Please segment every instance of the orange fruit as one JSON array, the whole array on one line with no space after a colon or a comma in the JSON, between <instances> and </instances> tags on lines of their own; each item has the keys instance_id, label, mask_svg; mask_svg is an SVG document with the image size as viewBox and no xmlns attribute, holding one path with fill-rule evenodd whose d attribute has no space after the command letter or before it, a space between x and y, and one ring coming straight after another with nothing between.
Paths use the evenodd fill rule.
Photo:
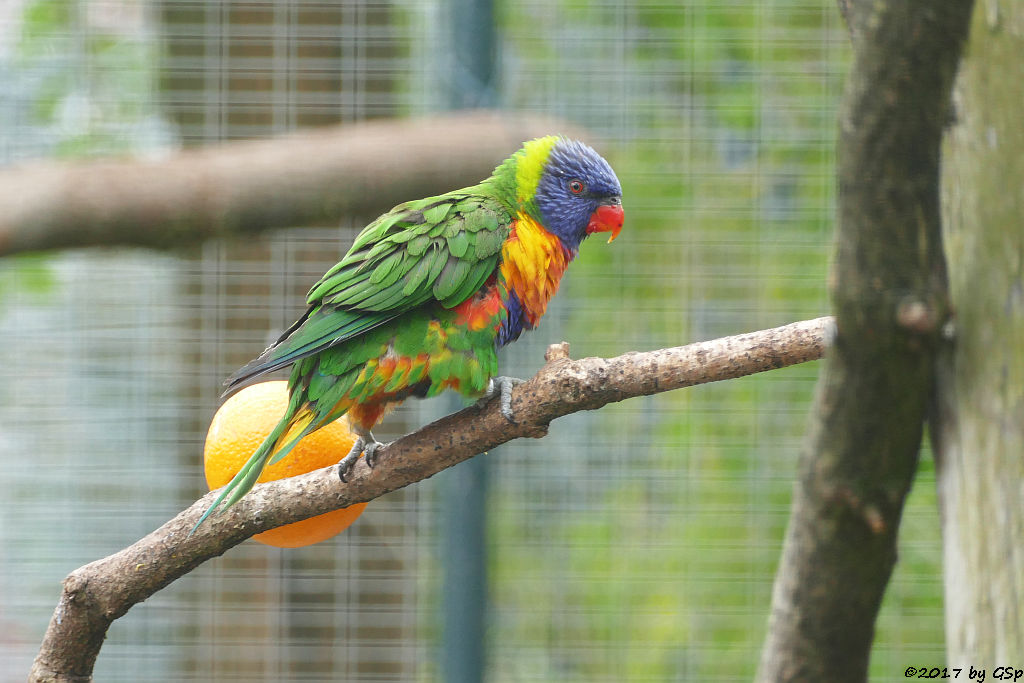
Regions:
<instances>
[{"instance_id":1,"label":"orange fruit","mask_svg":"<svg viewBox=\"0 0 1024 683\"><path fill-rule=\"evenodd\" d=\"M216 413L209 428L204 450L204 466L207 483L211 490L226 485L241 468L276 425L285 412L288 402L287 381L268 381L246 387L229 398ZM294 476L337 463L350 450L356 439L344 420L338 420L303 438L284 459L265 468L257 483ZM351 506L294 523L281 526L253 536L255 540L268 545L286 548L302 547L323 541L336 535L352 524L362 513L368 503L359 503Z\"/></svg>"}]
</instances>

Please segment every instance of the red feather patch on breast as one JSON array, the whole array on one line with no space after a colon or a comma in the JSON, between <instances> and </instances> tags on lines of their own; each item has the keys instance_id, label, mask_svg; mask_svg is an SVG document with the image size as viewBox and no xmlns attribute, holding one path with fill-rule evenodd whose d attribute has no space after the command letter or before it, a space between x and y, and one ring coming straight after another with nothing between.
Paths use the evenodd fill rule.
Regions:
<instances>
[{"instance_id":1,"label":"red feather patch on breast","mask_svg":"<svg viewBox=\"0 0 1024 683\"><path fill-rule=\"evenodd\" d=\"M479 332L489 327L495 331L501 326L504 303L494 276L492 276L478 292L467 299L453 309L456 314L455 324L466 327L473 332Z\"/></svg>"}]
</instances>

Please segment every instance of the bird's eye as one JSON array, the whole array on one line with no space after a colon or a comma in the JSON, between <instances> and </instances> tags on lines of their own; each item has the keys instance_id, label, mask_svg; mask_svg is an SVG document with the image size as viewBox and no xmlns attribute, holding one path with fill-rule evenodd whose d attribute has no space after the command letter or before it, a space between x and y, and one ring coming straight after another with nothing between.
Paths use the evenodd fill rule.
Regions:
<instances>
[{"instance_id":1,"label":"bird's eye","mask_svg":"<svg viewBox=\"0 0 1024 683\"><path fill-rule=\"evenodd\" d=\"M585 186L582 181L577 179L569 180L568 187L573 194L581 194L585 190Z\"/></svg>"}]
</instances>

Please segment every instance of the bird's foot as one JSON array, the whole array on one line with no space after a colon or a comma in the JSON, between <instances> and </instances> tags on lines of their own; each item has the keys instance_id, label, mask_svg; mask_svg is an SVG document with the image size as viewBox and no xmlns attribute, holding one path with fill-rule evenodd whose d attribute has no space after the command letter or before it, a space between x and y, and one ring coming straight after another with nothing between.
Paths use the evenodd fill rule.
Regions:
<instances>
[{"instance_id":1,"label":"bird's foot","mask_svg":"<svg viewBox=\"0 0 1024 683\"><path fill-rule=\"evenodd\" d=\"M377 451L386 444L377 441L370 432L366 430L354 429L353 431L357 434L357 438L351 450L339 463L339 477L341 481L347 483L354 467L360 456L365 454L366 465L372 469L375 464Z\"/></svg>"},{"instance_id":2,"label":"bird's foot","mask_svg":"<svg viewBox=\"0 0 1024 683\"><path fill-rule=\"evenodd\" d=\"M476 405L481 408L487 404L496 396L500 396L500 409L503 416L511 423L515 424L514 416L511 406L511 393L514 386L525 383L523 382L527 381L519 378L504 376L497 376L489 380L488 386L484 394Z\"/></svg>"}]
</instances>

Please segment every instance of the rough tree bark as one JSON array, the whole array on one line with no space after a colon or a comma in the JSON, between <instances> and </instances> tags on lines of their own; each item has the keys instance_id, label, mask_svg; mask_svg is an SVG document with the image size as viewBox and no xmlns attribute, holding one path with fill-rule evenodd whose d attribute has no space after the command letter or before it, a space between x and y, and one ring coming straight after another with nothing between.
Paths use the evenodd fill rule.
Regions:
<instances>
[{"instance_id":1,"label":"rough tree bark","mask_svg":"<svg viewBox=\"0 0 1024 683\"><path fill-rule=\"evenodd\" d=\"M951 297L956 316L956 344L940 357L935 415L932 424L943 532L948 663L957 667L1024 666L1024 348L1024 132L1020 115L1024 96L1024 5L1018 0L984 0L976 9L968 49L954 93L954 122L947 134L943 178L945 238L948 247Z\"/></svg>"},{"instance_id":2,"label":"rough tree bark","mask_svg":"<svg viewBox=\"0 0 1024 683\"><path fill-rule=\"evenodd\" d=\"M420 480L516 437L543 437L551 420L575 411L596 409L609 403L698 384L734 378L821 358L830 318L819 318L768 330L657 351L626 354L613 359L592 358L570 361L567 343L551 346L546 355L547 363L532 380L514 389L512 406L517 423L508 423L493 400L482 409L472 407L436 422L383 448L372 471L360 459L347 485L340 482L334 467L258 486L230 510L212 517L190 537L189 532L216 494L211 492L157 530L120 552L75 570L68 577L29 677L32 683L89 682L94 665L109 625L137 604L209 559L220 555L258 532L368 500Z\"/></svg>"},{"instance_id":3,"label":"rough tree bark","mask_svg":"<svg viewBox=\"0 0 1024 683\"><path fill-rule=\"evenodd\" d=\"M491 112L469 112L416 120L389 120L303 131L269 140L233 142L180 153L161 160L105 160L70 162L36 162L0 169L0 256L26 251L72 247L127 245L168 248L194 244L208 238L257 233L262 230L338 220L341 215L373 217L412 197L428 196L478 182L525 140L554 132L581 137L579 130L553 118L529 114L504 115Z\"/></svg>"},{"instance_id":4,"label":"rough tree bark","mask_svg":"<svg viewBox=\"0 0 1024 683\"><path fill-rule=\"evenodd\" d=\"M757 680L762 681L866 681L875 619L896 558L896 539L903 503L913 478L933 383L935 357L947 311L947 285L940 229L938 191L940 139L948 114L949 94L970 18L971 0L852 0L844 5L854 36L855 58L840 111L838 230L831 288L838 333L819 383L809 436L803 454L784 549L774 588L770 623Z\"/></svg>"}]
</instances>

